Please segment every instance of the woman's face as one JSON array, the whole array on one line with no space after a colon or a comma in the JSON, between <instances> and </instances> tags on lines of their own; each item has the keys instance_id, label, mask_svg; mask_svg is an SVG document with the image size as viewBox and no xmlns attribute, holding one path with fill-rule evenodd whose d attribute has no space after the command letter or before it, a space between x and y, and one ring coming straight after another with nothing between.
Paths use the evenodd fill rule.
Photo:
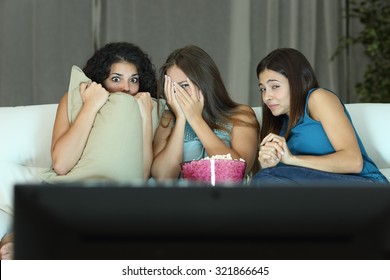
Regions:
<instances>
[{"instance_id":1,"label":"woman's face","mask_svg":"<svg viewBox=\"0 0 390 280\"><path fill-rule=\"evenodd\" d=\"M187 80L187 76L178 66L174 65L167 69L166 74L171 78L172 82L175 82L188 92L189 89L189 84Z\"/></svg>"},{"instance_id":2,"label":"woman's face","mask_svg":"<svg viewBox=\"0 0 390 280\"><path fill-rule=\"evenodd\" d=\"M274 116L277 116L285 114L289 115L290 111L290 91L288 79L283 75L273 70L265 69L259 75L259 89L262 96L263 101L270 110Z\"/></svg>"},{"instance_id":3,"label":"woman's face","mask_svg":"<svg viewBox=\"0 0 390 280\"><path fill-rule=\"evenodd\" d=\"M123 92L128 94L133 95L137 94L139 90L139 76L137 68L133 63L123 62L119 62L111 65L110 73L107 79L103 82L105 87L110 93L119 92Z\"/></svg>"}]
</instances>

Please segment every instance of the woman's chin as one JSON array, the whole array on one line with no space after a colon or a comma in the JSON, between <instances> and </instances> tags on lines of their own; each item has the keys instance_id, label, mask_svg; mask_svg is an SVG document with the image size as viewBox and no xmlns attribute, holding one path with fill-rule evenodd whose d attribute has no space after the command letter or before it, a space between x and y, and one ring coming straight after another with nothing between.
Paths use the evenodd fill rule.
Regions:
<instances>
[{"instance_id":1,"label":"woman's chin","mask_svg":"<svg viewBox=\"0 0 390 280\"><path fill-rule=\"evenodd\" d=\"M279 111L275 110L276 111L271 111L272 115L276 117L280 116L281 114Z\"/></svg>"}]
</instances>

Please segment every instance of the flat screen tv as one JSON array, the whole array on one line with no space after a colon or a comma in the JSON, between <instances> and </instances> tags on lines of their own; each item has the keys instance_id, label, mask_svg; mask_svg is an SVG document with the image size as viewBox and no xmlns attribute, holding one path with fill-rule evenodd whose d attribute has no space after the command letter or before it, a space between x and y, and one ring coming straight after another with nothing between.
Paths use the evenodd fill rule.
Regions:
<instances>
[{"instance_id":1,"label":"flat screen tv","mask_svg":"<svg viewBox=\"0 0 390 280\"><path fill-rule=\"evenodd\" d=\"M94 186L81 184L61 185L15 185L15 213L14 222L16 259L62 259L67 260L96 259L135 259L139 260L150 259L294 259L390 259L390 188L370 185L364 186L266 186L259 187L237 186L208 186L196 185L183 187L175 186L148 186L118 185L106 183Z\"/></svg>"}]
</instances>

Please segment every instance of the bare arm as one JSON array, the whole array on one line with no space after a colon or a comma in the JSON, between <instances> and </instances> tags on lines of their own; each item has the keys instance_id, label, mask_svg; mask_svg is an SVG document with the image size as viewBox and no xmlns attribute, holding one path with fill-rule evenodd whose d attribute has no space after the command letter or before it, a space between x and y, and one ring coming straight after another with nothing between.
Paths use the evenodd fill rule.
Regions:
<instances>
[{"instance_id":1,"label":"bare arm","mask_svg":"<svg viewBox=\"0 0 390 280\"><path fill-rule=\"evenodd\" d=\"M178 179L180 172L180 164L183 158L183 146L184 138L185 118L176 119L174 127L171 126L173 116L169 113L165 112L162 120L158 128L157 128L154 140L154 160L152 166L152 176L158 180L165 179Z\"/></svg>"},{"instance_id":2,"label":"bare arm","mask_svg":"<svg viewBox=\"0 0 390 280\"><path fill-rule=\"evenodd\" d=\"M329 172L340 173L357 173L361 172L363 165L362 155L352 126L339 99L334 94L322 89L318 89L310 95L308 105L310 116L315 120L321 122L325 132L336 152L326 155L319 156L299 155L291 155L284 138L276 135L270 135L269 140L270 145L274 145L276 141L283 148L284 154L280 156L283 163L291 165L306 167Z\"/></svg>"},{"instance_id":3,"label":"bare arm","mask_svg":"<svg viewBox=\"0 0 390 280\"><path fill-rule=\"evenodd\" d=\"M80 89L84 103L77 117L72 125L69 122L67 113L68 101L68 94L65 94L62 98L58 107L53 130L51 152L53 168L58 175L66 175L76 164L80 158L88 138L91 129L97 113L104 104L108 97L108 93L100 84L92 83L91 85L81 84Z\"/></svg>"}]
</instances>

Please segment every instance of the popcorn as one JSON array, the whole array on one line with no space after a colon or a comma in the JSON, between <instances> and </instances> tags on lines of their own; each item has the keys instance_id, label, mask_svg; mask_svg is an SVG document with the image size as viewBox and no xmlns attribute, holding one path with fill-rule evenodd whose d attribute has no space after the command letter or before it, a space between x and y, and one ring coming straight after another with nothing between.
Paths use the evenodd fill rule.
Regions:
<instances>
[{"instance_id":1,"label":"popcorn","mask_svg":"<svg viewBox=\"0 0 390 280\"><path fill-rule=\"evenodd\" d=\"M225 155L215 155L210 157L206 157L200 160L215 159L222 159L233 160L233 158L232 158L230 153L229 153ZM238 160L243 161L245 162L245 160L241 158Z\"/></svg>"},{"instance_id":2,"label":"popcorn","mask_svg":"<svg viewBox=\"0 0 390 280\"><path fill-rule=\"evenodd\" d=\"M209 183L214 186L217 184L226 183L239 183L243 182L246 165L245 160L241 159L237 160L232 158L230 154L225 155L217 155L209 157L204 158L199 160L194 160L189 162L185 162L181 164L181 172L183 178L191 181L195 181Z\"/></svg>"}]
</instances>

